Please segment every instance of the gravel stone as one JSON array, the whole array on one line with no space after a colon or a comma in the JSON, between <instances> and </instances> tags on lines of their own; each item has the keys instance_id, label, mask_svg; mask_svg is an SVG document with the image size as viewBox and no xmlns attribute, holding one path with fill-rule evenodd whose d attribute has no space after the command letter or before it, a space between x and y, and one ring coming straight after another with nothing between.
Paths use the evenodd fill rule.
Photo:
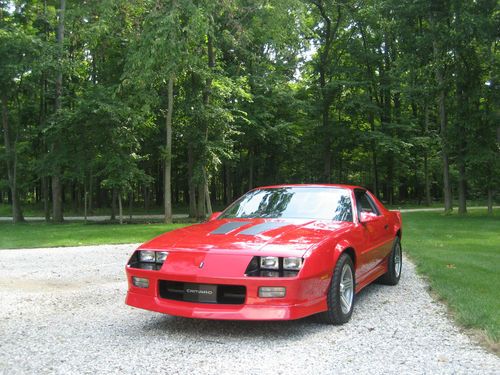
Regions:
<instances>
[{"instance_id":1,"label":"gravel stone","mask_svg":"<svg viewBox=\"0 0 500 375\"><path fill-rule=\"evenodd\" d=\"M192 374L353 374L500 374L500 358L476 345L449 320L444 306L430 297L426 283L416 275L414 266L406 258L399 286L370 285L358 295L351 321L343 326L318 325L311 317L297 321L269 322L215 321L179 318L128 307L123 303L127 288L124 267L136 245L109 245L64 248L17 250L0 250L0 373L5 374Z\"/></svg>"}]
</instances>

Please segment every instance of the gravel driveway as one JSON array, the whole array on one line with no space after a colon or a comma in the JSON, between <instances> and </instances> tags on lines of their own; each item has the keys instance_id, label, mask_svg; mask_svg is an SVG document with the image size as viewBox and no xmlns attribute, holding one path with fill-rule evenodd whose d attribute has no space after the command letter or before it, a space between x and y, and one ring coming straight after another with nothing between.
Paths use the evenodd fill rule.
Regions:
<instances>
[{"instance_id":1,"label":"gravel driveway","mask_svg":"<svg viewBox=\"0 0 500 375\"><path fill-rule=\"evenodd\" d=\"M427 292L425 283L416 276L413 265L406 260L401 281L397 287L371 285L359 294L351 322L339 327L316 324L312 319L284 322L236 322L191 320L138 310L124 305L126 286L123 268L134 245L110 245L66 248L23 250L0 250L0 373L10 374L23 373L93 373L230 374L308 374L371 373L440 373L487 374L500 373L500 359L475 345L450 322L442 305L433 301Z\"/></svg>"}]
</instances>

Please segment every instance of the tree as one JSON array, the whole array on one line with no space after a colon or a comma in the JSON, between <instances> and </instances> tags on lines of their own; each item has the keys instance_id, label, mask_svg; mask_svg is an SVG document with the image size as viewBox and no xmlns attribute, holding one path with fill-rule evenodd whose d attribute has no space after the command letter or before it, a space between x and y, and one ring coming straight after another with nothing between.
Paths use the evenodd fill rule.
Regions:
<instances>
[{"instance_id":1,"label":"tree","mask_svg":"<svg viewBox=\"0 0 500 375\"><path fill-rule=\"evenodd\" d=\"M187 66L197 63L189 52L189 47L204 35L200 33L201 11L192 3L171 1L164 3L156 3L144 20L143 28L137 36L133 51L129 56L126 77L126 83L132 83L143 93L148 92L146 105L150 107L160 105L164 107L162 112L165 119L166 143L163 150L164 166L164 197L165 219L166 224L172 222L171 184L172 152L172 119L174 107L174 82L176 78L184 74ZM162 95L167 90L167 100L162 100Z\"/></svg>"},{"instance_id":2,"label":"tree","mask_svg":"<svg viewBox=\"0 0 500 375\"><path fill-rule=\"evenodd\" d=\"M465 2L459 0L433 1L366 0L362 3L349 0L244 0L214 1L90 0L82 2L19 0L0 3L2 137L0 203L12 204L15 220L20 220L20 203L45 208L46 219L50 219L49 204L53 208L55 220L62 220L63 207L86 211L111 208L111 218L128 203L129 213L140 205L145 209L164 206L166 222L172 221L172 206L187 207L191 216L204 219L214 205L227 204L247 190L259 185L326 181L365 185L387 204L444 202L448 212L455 198L460 212L465 213L468 199L487 200L491 211L498 196L499 93L498 5L496 0Z\"/></svg>"},{"instance_id":3,"label":"tree","mask_svg":"<svg viewBox=\"0 0 500 375\"><path fill-rule=\"evenodd\" d=\"M2 124L5 152L5 159L7 167L8 185L11 193L13 222L15 223L24 221L19 195L18 186L18 160L19 156L17 146L19 144L22 131L20 92L25 88L26 82L33 73L33 67L37 52L36 42L13 24L7 25L6 29L0 29L0 86L2 89L0 100L2 109ZM16 107L18 117L15 122L17 126L13 125L14 121L9 110L12 100L16 103Z\"/></svg>"},{"instance_id":4,"label":"tree","mask_svg":"<svg viewBox=\"0 0 500 375\"><path fill-rule=\"evenodd\" d=\"M58 11L58 23L56 36L57 40L58 54L59 64L56 75L55 88L55 99L54 104L56 113L61 110L62 106L63 74L62 59L64 51L64 21L66 4L65 0L60 0L60 5ZM56 164L52 178L52 186L53 222L62 222L63 220L62 193L61 176L61 169ZM59 141L55 139L51 146L51 152L56 154Z\"/></svg>"}]
</instances>

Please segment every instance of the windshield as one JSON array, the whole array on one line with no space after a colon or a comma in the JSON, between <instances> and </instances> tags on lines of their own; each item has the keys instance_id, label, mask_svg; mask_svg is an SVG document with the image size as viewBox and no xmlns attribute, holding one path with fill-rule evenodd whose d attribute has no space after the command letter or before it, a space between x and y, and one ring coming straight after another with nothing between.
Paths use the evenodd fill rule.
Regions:
<instances>
[{"instance_id":1,"label":"windshield","mask_svg":"<svg viewBox=\"0 0 500 375\"><path fill-rule=\"evenodd\" d=\"M224 211L220 218L276 218L299 219L334 220L337 221L352 221L352 215L351 200L349 191L344 189L329 187L283 187L279 188L259 189L248 192Z\"/></svg>"}]
</instances>

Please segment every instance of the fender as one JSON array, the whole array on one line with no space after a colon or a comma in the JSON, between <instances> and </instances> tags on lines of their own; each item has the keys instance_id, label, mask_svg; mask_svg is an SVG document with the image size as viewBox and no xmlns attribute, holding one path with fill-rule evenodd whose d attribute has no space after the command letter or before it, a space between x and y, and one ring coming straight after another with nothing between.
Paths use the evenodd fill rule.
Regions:
<instances>
[{"instance_id":1,"label":"fender","mask_svg":"<svg viewBox=\"0 0 500 375\"><path fill-rule=\"evenodd\" d=\"M354 246L348 241L344 239L337 243L335 247L334 256L334 264L333 262L334 266L338 260L338 259L343 252L348 248L350 248L354 249ZM355 268L356 268L356 254L354 250L354 260L353 260Z\"/></svg>"},{"instance_id":2,"label":"fender","mask_svg":"<svg viewBox=\"0 0 500 375\"><path fill-rule=\"evenodd\" d=\"M307 269L315 269L320 271L322 278L331 277L336 264L341 254L348 248L354 249L356 248L351 242L346 239L339 240L337 237L331 237L324 241L318 246L307 251L304 257L310 263L312 263L312 267ZM356 253L354 250L354 265L356 269L358 257ZM307 277L312 275L308 274L302 274ZM325 263L325 259L331 260Z\"/></svg>"},{"instance_id":3,"label":"fender","mask_svg":"<svg viewBox=\"0 0 500 375\"><path fill-rule=\"evenodd\" d=\"M402 221L401 212L399 211L389 211L393 214L394 220L392 227L393 227L393 233L395 238L399 230L400 236L401 238L402 236Z\"/></svg>"}]
</instances>

